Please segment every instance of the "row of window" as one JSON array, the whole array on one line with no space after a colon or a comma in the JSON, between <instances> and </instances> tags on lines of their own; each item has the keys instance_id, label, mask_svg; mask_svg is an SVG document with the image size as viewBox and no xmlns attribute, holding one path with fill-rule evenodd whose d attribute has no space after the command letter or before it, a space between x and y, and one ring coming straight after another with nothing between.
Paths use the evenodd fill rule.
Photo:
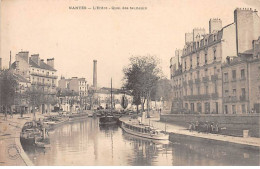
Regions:
<instances>
[{"instance_id":1,"label":"row of window","mask_svg":"<svg viewBox=\"0 0 260 169\"><path fill-rule=\"evenodd\" d=\"M236 114L237 114L237 106L235 105L231 105L231 110L230 110L228 105L225 105L224 108L224 113L227 114L231 114L229 113ZM244 104L240 105L241 114L242 113L246 113L246 106L247 105Z\"/></svg>"},{"instance_id":2,"label":"row of window","mask_svg":"<svg viewBox=\"0 0 260 169\"><path fill-rule=\"evenodd\" d=\"M36 69L37 73L41 73L40 72L44 74L45 72L44 70L42 70ZM47 75L51 75L50 74L54 75L54 72L51 72L51 73L48 71L46 71L46 76ZM35 69L32 69L32 72L35 72ZM29 72L30 74L30 71Z\"/></svg>"},{"instance_id":3,"label":"row of window","mask_svg":"<svg viewBox=\"0 0 260 169\"><path fill-rule=\"evenodd\" d=\"M33 81L37 80L37 82L40 82L45 83L46 82L44 78L42 78L36 77L38 78L34 77L31 77L31 81ZM53 78L51 81L54 85L55 81ZM47 78L47 82L50 82L50 80L51 79Z\"/></svg>"},{"instance_id":4,"label":"row of window","mask_svg":"<svg viewBox=\"0 0 260 169\"><path fill-rule=\"evenodd\" d=\"M207 64L208 62L208 56L207 51L204 55L204 64ZM213 61L216 61L217 59L216 49L214 49L213 52ZM194 68L193 67L193 63L192 65L193 61L191 56L190 58L190 69ZM187 68L187 63L185 58L184 63L184 69L186 72ZM197 55L196 65L199 66L199 62L200 64L199 60L199 58L200 60L199 55Z\"/></svg>"},{"instance_id":5,"label":"row of window","mask_svg":"<svg viewBox=\"0 0 260 169\"><path fill-rule=\"evenodd\" d=\"M246 96L246 92L245 88L241 88L241 96L244 97ZM224 90L224 97L228 97L229 95L229 90L225 89L227 90ZM238 90L234 89L232 91L232 96L237 96L237 91Z\"/></svg>"},{"instance_id":6,"label":"row of window","mask_svg":"<svg viewBox=\"0 0 260 169\"><path fill-rule=\"evenodd\" d=\"M207 113L218 113L219 108L218 103L218 102L213 103L216 105L213 107L213 108L212 112L209 111L211 111L210 106L210 102L205 102L204 105L204 111L207 115ZM193 112L197 111L197 112L201 113L202 111L202 105L201 103L197 103L196 105L197 109L195 111L195 105L194 103L190 103L190 108L188 103L185 103L185 108L191 110Z\"/></svg>"},{"instance_id":7,"label":"row of window","mask_svg":"<svg viewBox=\"0 0 260 169\"><path fill-rule=\"evenodd\" d=\"M188 95L188 88L184 88L184 96L194 95L194 90L192 85L190 88L189 86L189 90L190 92ZM209 86L207 85L205 86L204 87L204 94L208 95L209 93ZM197 87L196 88L196 94L198 95L202 94L201 91L201 87L199 86ZM179 93L176 91L175 92L175 97L177 98L182 97L181 93L182 94L180 90ZM218 93L217 89L218 90L217 84L214 84L214 89L213 93Z\"/></svg>"},{"instance_id":8,"label":"row of window","mask_svg":"<svg viewBox=\"0 0 260 169\"><path fill-rule=\"evenodd\" d=\"M191 72L189 77L187 80L187 75L186 73L182 79L183 81L192 80L193 73ZM174 80L173 81L173 86L174 86L178 85L177 86L181 84L181 78ZM204 70L204 77L208 77L208 72L209 72L207 68L205 69ZM219 72L219 68L218 71L216 67L214 67L214 71L212 75L217 75L217 73ZM199 69L196 73L196 79L200 79L200 72Z\"/></svg>"},{"instance_id":9,"label":"row of window","mask_svg":"<svg viewBox=\"0 0 260 169\"><path fill-rule=\"evenodd\" d=\"M245 75L245 69L241 69L240 72L240 79L245 79L246 78ZM236 70L232 70L232 80L236 80L237 79L237 75ZM224 82L228 82L229 80L228 72L225 72L224 75Z\"/></svg>"},{"instance_id":10,"label":"row of window","mask_svg":"<svg viewBox=\"0 0 260 169\"><path fill-rule=\"evenodd\" d=\"M198 48L208 45L208 41L209 42L207 38L202 39L200 41L194 42L193 41L192 45L190 45L183 49L185 55L186 54L187 54L196 50L196 49L200 49ZM214 43L217 39L217 35L210 35L213 36L213 41Z\"/></svg>"}]
</instances>

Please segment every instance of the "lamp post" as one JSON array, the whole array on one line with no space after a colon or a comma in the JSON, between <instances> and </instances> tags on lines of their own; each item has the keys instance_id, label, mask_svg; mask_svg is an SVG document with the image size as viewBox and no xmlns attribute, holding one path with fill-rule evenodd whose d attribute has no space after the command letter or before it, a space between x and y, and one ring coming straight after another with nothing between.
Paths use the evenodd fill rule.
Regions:
<instances>
[{"instance_id":1,"label":"lamp post","mask_svg":"<svg viewBox=\"0 0 260 169\"><path fill-rule=\"evenodd\" d=\"M143 96L139 97L141 98L141 102L142 106L141 104L142 108L142 113L144 110L144 103L145 97Z\"/></svg>"}]
</instances>

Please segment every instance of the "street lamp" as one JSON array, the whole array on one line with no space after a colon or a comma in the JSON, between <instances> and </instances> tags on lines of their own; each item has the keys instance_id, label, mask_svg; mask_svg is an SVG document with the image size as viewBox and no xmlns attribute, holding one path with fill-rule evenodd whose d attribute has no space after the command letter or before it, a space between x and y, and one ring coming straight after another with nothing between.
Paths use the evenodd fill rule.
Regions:
<instances>
[{"instance_id":1,"label":"street lamp","mask_svg":"<svg viewBox=\"0 0 260 169\"><path fill-rule=\"evenodd\" d=\"M141 102L142 106L141 104L142 108L142 112L144 112L144 103L145 97L143 96L139 97L141 98Z\"/></svg>"}]
</instances>

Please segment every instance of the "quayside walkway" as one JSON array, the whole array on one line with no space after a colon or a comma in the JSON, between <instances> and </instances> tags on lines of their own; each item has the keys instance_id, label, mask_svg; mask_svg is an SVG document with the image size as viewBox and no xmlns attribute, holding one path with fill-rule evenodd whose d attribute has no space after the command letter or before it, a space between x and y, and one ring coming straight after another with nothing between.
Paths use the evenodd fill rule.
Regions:
<instances>
[{"instance_id":1,"label":"quayside walkway","mask_svg":"<svg viewBox=\"0 0 260 169\"><path fill-rule=\"evenodd\" d=\"M12 119L9 114L6 121L5 119L4 121L4 115L0 113L0 166L21 166L30 165L28 166L34 165L23 150L22 146L20 142L20 133L22 128L25 123L32 120L34 115L30 114L24 114L22 118L21 118L19 114L14 114ZM37 114L36 117L39 118L43 118L42 114Z\"/></svg>"},{"instance_id":2,"label":"quayside walkway","mask_svg":"<svg viewBox=\"0 0 260 169\"><path fill-rule=\"evenodd\" d=\"M260 138L250 137L238 137L222 135L218 134L204 133L200 133L195 131L191 132L186 128L176 125L169 123L161 122L159 117L154 117L147 119L143 122L144 124L152 126L160 130L165 131L166 128L166 132L170 133L170 139L172 134L175 136L185 136L182 138L187 138L191 137L199 139L204 139L212 141L217 141L235 144L239 144L243 146L247 146L255 148L260 148ZM119 119L123 121L131 119L130 118L130 117L124 117L122 118Z\"/></svg>"}]
</instances>

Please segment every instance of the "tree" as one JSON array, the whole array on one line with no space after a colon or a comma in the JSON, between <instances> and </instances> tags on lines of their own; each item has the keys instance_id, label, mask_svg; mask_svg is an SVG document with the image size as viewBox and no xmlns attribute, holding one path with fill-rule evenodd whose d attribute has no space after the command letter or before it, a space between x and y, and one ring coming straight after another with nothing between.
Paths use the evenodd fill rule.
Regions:
<instances>
[{"instance_id":1,"label":"tree","mask_svg":"<svg viewBox=\"0 0 260 169\"><path fill-rule=\"evenodd\" d=\"M33 114L34 116L34 120L36 120L35 109L36 107L40 107L40 105L44 103L44 93L42 89L41 89L37 86L32 86L26 90L25 93L26 96L29 103L32 107Z\"/></svg>"},{"instance_id":2,"label":"tree","mask_svg":"<svg viewBox=\"0 0 260 169\"><path fill-rule=\"evenodd\" d=\"M133 97L133 104L136 105L137 109L137 114L139 112L138 108L141 103L141 102L140 94L138 93L132 93Z\"/></svg>"},{"instance_id":3,"label":"tree","mask_svg":"<svg viewBox=\"0 0 260 169\"><path fill-rule=\"evenodd\" d=\"M165 78L163 78L158 81L156 85L153 89L151 93L151 100L156 101L154 102L158 101L162 101L160 100L165 101L170 100L171 96L171 87L170 80L169 80Z\"/></svg>"},{"instance_id":4,"label":"tree","mask_svg":"<svg viewBox=\"0 0 260 169\"><path fill-rule=\"evenodd\" d=\"M17 80L13 74L10 70L2 70L4 71L0 72L0 103L2 107L3 107L5 111L5 115L7 116L7 112L8 108L11 112L11 106L14 105L16 93L16 91L18 84Z\"/></svg>"},{"instance_id":5,"label":"tree","mask_svg":"<svg viewBox=\"0 0 260 169\"><path fill-rule=\"evenodd\" d=\"M159 65L159 60L154 56L139 56L137 57L132 57L129 59L130 63L127 67L123 69L124 75L125 84L124 85L127 90L131 90L134 97L134 103L137 101L141 100L142 108L143 112L144 110L144 104L146 101L147 105L147 112L149 112L149 105L150 97L152 89L156 86L157 81L160 79L161 75L161 70L158 65Z\"/></svg>"},{"instance_id":6,"label":"tree","mask_svg":"<svg viewBox=\"0 0 260 169\"><path fill-rule=\"evenodd\" d=\"M162 99L165 100L169 100L170 98L170 92L168 91L171 91L171 85L169 80L165 78L164 79L160 79L157 83L155 87L155 89L154 87L151 93L151 99L154 101Z\"/></svg>"},{"instance_id":7,"label":"tree","mask_svg":"<svg viewBox=\"0 0 260 169\"><path fill-rule=\"evenodd\" d=\"M126 109L128 105L128 100L126 96L124 95L123 94L121 101L121 105L123 109Z\"/></svg>"}]
</instances>

